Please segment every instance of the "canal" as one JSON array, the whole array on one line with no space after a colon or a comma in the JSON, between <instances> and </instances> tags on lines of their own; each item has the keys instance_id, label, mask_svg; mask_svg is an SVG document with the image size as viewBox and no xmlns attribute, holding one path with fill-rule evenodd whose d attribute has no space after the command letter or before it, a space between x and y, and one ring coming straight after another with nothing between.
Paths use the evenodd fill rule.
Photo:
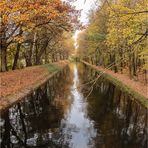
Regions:
<instances>
[{"instance_id":1,"label":"canal","mask_svg":"<svg viewBox=\"0 0 148 148\"><path fill-rule=\"evenodd\" d=\"M147 109L142 106L127 94L109 82L102 78L94 83L94 81L98 74L96 72L80 63L71 63L68 68L64 69L61 73L57 74L45 84L30 95L1 114L0 123L1 132L0 143L2 148L147 148Z\"/></svg>"}]
</instances>

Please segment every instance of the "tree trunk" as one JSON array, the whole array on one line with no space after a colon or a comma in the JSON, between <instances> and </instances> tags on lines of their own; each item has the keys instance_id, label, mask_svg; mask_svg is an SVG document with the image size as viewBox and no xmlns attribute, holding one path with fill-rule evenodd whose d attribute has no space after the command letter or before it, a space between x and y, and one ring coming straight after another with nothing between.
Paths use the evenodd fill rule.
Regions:
<instances>
[{"instance_id":1,"label":"tree trunk","mask_svg":"<svg viewBox=\"0 0 148 148\"><path fill-rule=\"evenodd\" d=\"M115 52L113 56L114 62L114 72L117 73L118 71L118 69L116 63L116 55Z\"/></svg>"},{"instance_id":2,"label":"tree trunk","mask_svg":"<svg viewBox=\"0 0 148 148\"><path fill-rule=\"evenodd\" d=\"M21 45L19 42L17 45L17 47L14 59L12 70L15 70L17 67L17 63L19 58L19 54Z\"/></svg>"},{"instance_id":3,"label":"tree trunk","mask_svg":"<svg viewBox=\"0 0 148 148\"><path fill-rule=\"evenodd\" d=\"M26 62L26 67L32 66L32 64L30 58L27 57L25 58Z\"/></svg>"},{"instance_id":4,"label":"tree trunk","mask_svg":"<svg viewBox=\"0 0 148 148\"><path fill-rule=\"evenodd\" d=\"M36 58L36 65L40 65L41 61L40 63L40 57L38 55Z\"/></svg>"},{"instance_id":5,"label":"tree trunk","mask_svg":"<svg viewBox=\"0 0 148 148\"><path fill-rule=\"evenodd\" d=\"M33 44L31 44L29 51L27 51L25 55L26 63L27 68L28 66L32 66L33 65L32 62L32 50Z\"/></svg>"},{"instance_id":6,"label":"tree trunk","mask_svg":"<svg viewBox=\"0 0 148 148\"><path fill-rule=\"evenodd\" d=\"M135 51L133 54L133 75L136 76L137 76L137 59Z\"/></svg>"},{"instance_id":7,"label":"tree trunk","mask_svg":"<svg viewBox=\"0 0 148 148\"><path fill-rule=\"evenodd\" d=\"M43 54L47 48L49 41L49 39L47 39L44 44L40 50L41 51L37 51L36 56L36 65L42 64L41 63L41 58Z\"/></svg>"},{"instance_id":8,"label":"tree trunk","mask_svg":"<svg viewBox=\"0 0 148 148\"><path fill-rule=\"evenodd\" d=\"M129 64L128 62L129 68L129 75L131 79L133 75L132 68L132 57L129 53L128 57L129 55Z\"/></svg>"},{"instance_id":9,"label":"tree trunk","mask_svg":"<svg viewBox=\"0 0 148 148\"><path fill-rule=\"evenodd\" d=\"M0 55L1 53L0 57L1 55L0 61L1 59L0 63L1 65L0 69L1 67L1 72L3 72L7 71L7 45L8 47L7 42L6 36L5 32L6 34L5 29L6 29L3 22L2 17L0 14Z\"/></svg>"},{"instance_id":10,"label":"tree trunk","mask_svg":"<svg viewBox=\"0 0 148 148\"><path fill-rule=\"evenodd\" d=\"M120 70L122 74L123 72L123 52L121 48L119 53L120 57Z\"/></svg>"},{"instance_id":11,"label":"tree trunk","mask_svg":"<svg viewBox=\"0 0 148 148\"><path fill-rule=\"evenodd\" d=\"M7 47L2 46L1 49L1 72L3 72L7 71Z\"/></svg>"},{"instance_id":12,"label":"tree trunk","mask_svg":"<svg viewBox=\"0 0 148 148\"><path fill-rule=\"evenodd\" d=\"M36 40L37 42L37 32L35 32L34 35L33 39L32 52L32 64L35 64L36 60L36 57L37 47L38 49L37 45Z\"/></svg>"}]
</instances>

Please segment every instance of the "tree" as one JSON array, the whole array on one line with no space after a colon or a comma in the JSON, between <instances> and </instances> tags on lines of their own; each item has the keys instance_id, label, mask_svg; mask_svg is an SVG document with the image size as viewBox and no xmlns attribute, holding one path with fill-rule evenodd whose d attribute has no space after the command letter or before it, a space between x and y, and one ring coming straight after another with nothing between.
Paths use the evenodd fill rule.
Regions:
<instances>
[{"instance_id":1,"label":"tree","mask_svg":"<svg viewBox=\"0 0 148 148\"><path fill-rule=\"evenodd\" d=\"M93 14L90 14L90 23L88 26L79 36L78 43L79 41L79 49L82 57L87 57L87 60L91 60L92 63L95 64L113 69L116 72L122 72L120 73L128 72L131 78L138 79L138 74L144 73L146 76L146 70L147 60L147 56L145 56L146 52L146 39L148 34L147 21L147 15L148 11L146 10L147 4L147 0L116 0L118 1L103 0L97 10Z\"/></svg>"},{"instance_id":2,"label":"tree","mask_svg":"<svg viewBox=\"0 0 148 148\"><path fill-rule=\"evenodd\" d=\"M7 51L8 47L12 44L16 44L16 48L17 48L15 56L14 64L13 69L15 69L17 64L17 60L19 57L20 47L21 49L22 44L29 44L29 48L34 47L33 45L36 45L32 42L34 41L34 36L28 40L28 34L35 34L41 30L45 27L45 29L49 29L51 31L51 35L55 33L57 29L64 30L68 30L73 27L71 26L72 22L75 17L73 19L74 13L79 13L73 9L68 3L60 1L61 0L38 0L40 1L32 0L33 1L25 0L15 0L7 1L3 0L1 1L0 2L0 8L1 20L0 25L1 23L0 31L1 39L0 37L1 49L1 71L6 71L7 69ZM38 57L38 58L42 56L41 52Z\"/></svg>"}]
</instances>

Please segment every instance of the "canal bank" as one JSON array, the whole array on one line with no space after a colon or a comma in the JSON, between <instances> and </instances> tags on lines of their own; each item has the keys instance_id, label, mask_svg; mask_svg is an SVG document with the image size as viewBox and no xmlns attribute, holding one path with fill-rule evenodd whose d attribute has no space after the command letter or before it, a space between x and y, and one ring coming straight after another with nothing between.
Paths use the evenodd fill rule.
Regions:
<instances>
[{"instance_id":1,"label":"canal bank","mask_svg":"<svg viewBox=\"0 0 148 148\"><path fill-rule=\"evenodd\" d=\"M124 76L121 74L114 73L113 71L99 67L88 63L88 62L81 60L82 63L91 68L95 70L99 73L100 73L102 77L109 81L118 87L123 91L127 93L134 98L136 102L137 101L147 108L148 108L148 92L147 92L148 90L147 85L145 85L130 79L128 77Z\"/></svg>"},{"instance_id":2,"label":"canal bank","mask_svg":"<svg viewBox=\"0 0 148 148\"><path fill-rule=\"evenodd\" d=\"M68 64L68 61L65 60L65 61L56 62L56 63L49 64L38 66L29 67L24 69L11 71L9 72L1 73L0 76L0 112L1 112L12 106L14 104L18 102L22 99L29 95L35 90L45 83L55 75L59 72L63 70Z\"/></svg>"},{"instance_id":3,"label":"canal bank","mask_svg":"<svg viewBox=\"0 0 148 148\"><path fill-rule=\"evenodd\" d=\"M87 82L89 82L95 78L98 73L81 63L74 64L72 63L60 73L54 76L41 87L36 90L36 91L8 109L0 119L0 125L1 133L0 142L4 147L17 148L89 148L146 148L147 144L147 110L140 103L136 102L127 94L118 89L119 88L107 81L99 79L90 95L88 96L91 84L80 87Z\"/></svg>"}]
</instances>

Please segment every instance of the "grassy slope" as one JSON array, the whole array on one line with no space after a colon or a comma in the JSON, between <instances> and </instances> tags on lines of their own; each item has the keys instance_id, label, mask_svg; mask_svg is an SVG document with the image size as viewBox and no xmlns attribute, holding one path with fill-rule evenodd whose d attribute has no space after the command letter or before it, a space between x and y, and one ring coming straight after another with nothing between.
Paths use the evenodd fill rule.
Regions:
<instances>
[{"instance_id":1,"label":"grassy slope","mask_svg":"<svg viewBox=\"0 0 148 148\"><path fill-rule=\"evenodd\" d=\"M138 92L126 84L126 82L122 82L122 81L107 73L104 73L102 76L106 79L110 81L112 83L118 87L123 91L127 93L135 99L135 101L137 101L143 105L144 107L148 108L148 99L144 96L142 95ZM99 70L92 65L86 62L82 61L82 63L84 63L86 65L99 72L99 73L103 71L101 71Z\"/></svg>"}]
</instances>

